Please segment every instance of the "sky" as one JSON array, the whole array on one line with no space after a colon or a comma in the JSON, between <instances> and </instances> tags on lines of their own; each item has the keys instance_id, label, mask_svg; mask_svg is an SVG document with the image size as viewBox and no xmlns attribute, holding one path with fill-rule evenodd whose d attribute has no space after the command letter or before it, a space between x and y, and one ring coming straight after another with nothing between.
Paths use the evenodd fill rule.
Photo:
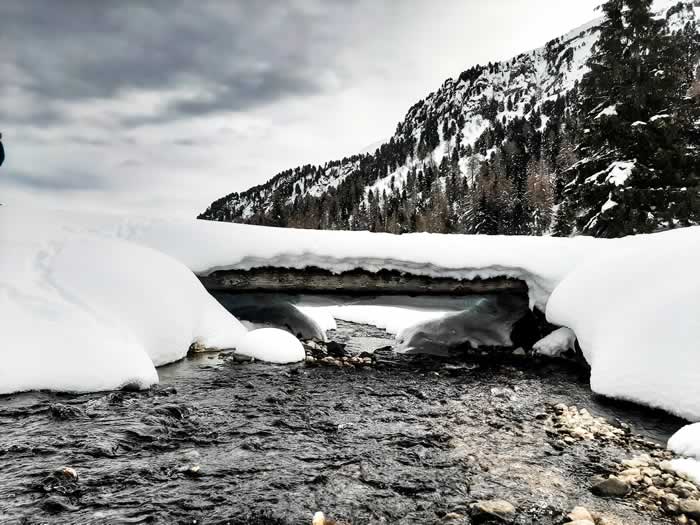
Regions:
<instances>
[{"instance_id":1,"label":"sky","mask_svg":"<svg viewBox=\"0 0 700 525\"><path fill-rule=\"evenodd\" d=\"M218 197L262 183L284 169L342 158L390 137L409 107L472 65L506 59L534 48L595 18L600 0L153 0L106 2L90 0L10 0L0 2L0 126L7 158L0 168L0 202L11 205L108 211L122 214L194 217Z\"/></svg>"}]
</instances>

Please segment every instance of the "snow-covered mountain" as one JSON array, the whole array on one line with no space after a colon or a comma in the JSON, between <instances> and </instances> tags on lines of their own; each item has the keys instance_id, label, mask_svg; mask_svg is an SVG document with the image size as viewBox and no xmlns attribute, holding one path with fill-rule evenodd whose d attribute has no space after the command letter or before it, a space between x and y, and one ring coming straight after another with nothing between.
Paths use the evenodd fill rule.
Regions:
<instances>
[{"instance_id":1,"label":"snow-covered mountain","mask_svg":"<svg viewBox=\"0 0 700 525\"><path fill-rule=\"evenodd\" d=\"M432 167L444 190L448 192L446 162L452 165L451 171L468 186L478 177L479 166L502 146L508 136L520 135L525 148L542 148L553 160L561 153L563 129L575 99L578 84L588 70L586 63L598 38L598 18L537 49L518 55L510 60L471 67L455 78L447 79L440 88L412 106L397 127L393 137L370 154L364 153L318 166L304 166L282 172L267 182L241 193L234 193L213 202L200 218L212 220L316 228L361 229L371 228L372 201L379 201L384 208L385 220L392 211L391 198L406 200L406 183L409 178ZM700 0L667 3L658 13L679 27L700 19ZM529 144L534 134L536 145Z\"/></svg>"}]
</instances>

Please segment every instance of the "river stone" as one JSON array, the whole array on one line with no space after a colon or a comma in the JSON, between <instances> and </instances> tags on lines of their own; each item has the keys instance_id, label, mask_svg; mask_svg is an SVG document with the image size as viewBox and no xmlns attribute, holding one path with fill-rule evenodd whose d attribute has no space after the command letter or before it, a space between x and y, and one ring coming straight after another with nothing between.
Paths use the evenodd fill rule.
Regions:
<instances>
[{"instance_id":1,"label":"river stone","mask_svg":"<svg viewBox=\"0 0 700 525\"><path fill-rule=\"evenodd\" d=\"M624 481L615 476L612 476L606 479L594 478L594 483L590 490L596 495L604 497L620 497L624 496L629 492L630 488L627 482Z\"/></svg>"},{"instance_id":2,"label":"river stone","mask_svg":"<svg viewBox=\"0 0 700 525\"><path fill-rule=\"evenodd\" d=\"M585 508L581 506L578 506L573 509L571 513L568 514L568 518L571 522L584 521L594 522L593 518L589 511Z\"/></svg>"},{"instance_id":3,"label":"river stone","mask_svg":"<svg viewBox=\"0 0 700 525\"><path fill-rule=\"evenodd\" d=\"M680 501L679 506L680 511L685 514L689 517L695 520L700 520L700 500L685 499Z\"/></svg>"},{"instance_id":4,"label":"river stone","mask_svg":"<svg viewBox=\"0 0 700 525\"><path fill-rule=\"evenodd\" d=\"M490 500L486 501L479 501L471 505L470 509L473 521L476 524L483 523L493 519L506 523L512 522L515 512L515 507L510 503L504 500Z\"/></svg>"}]
</instances>

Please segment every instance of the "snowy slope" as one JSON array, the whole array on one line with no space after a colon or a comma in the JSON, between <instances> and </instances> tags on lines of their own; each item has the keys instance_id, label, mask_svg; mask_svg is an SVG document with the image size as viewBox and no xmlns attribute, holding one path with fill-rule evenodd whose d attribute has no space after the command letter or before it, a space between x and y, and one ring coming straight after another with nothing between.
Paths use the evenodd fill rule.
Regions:
<instances>
[{"instance_id":1,"label":"snowy slope","mask_svg":"<svg viewBox=\"0 0 700 525\"><path fill-rule=\"evenodd\" d=\"M394 135L376 150L377 144L353 157L327 163L322 166L304 166L278 174L268 182L242 193L228 195L212 203L200 218L221 221L276 225L277 213L280 205L292 206L296 200L309 196L335 201L342 183L353 182L345 191L344 200L358 207L357 194L363 194L363 204L369 208L369 191L377 191L379 196L393 188L403 189L410 169L439 165L444 158L457 154L460 176L471 180L474 175L473 166L491 155L496 149L483 147L484 139L497 125L503 129L518 119L527 119L545 136L562 124L552 116L573 109L568 96L588 70L586 64L598 36L597 26L601 20L596 19L537 49L518 55L510 60L471 67L455 78L447 79L440 88L412 106L397 127ZM689 7L670 16L672 28L696 20L700 8L693 9L691 0L682 0ZM671 0L660 0L654 4L659 16L663 17L679 2ZM296 226L303 226L305 209L293 211ZM354 229L347 225L337 229Z\"/></svg>"},{"instance_id":2,"label":"snowy slope","mask_svg":"<svg viewBox=\"0 0 700 525\"><path fill-rule=\"evenodd\" d=\"M508 122L517 116L522 117L546 101L554 101L558 96L565 95L586 72L585 62L596 39L597 19L531 52L522 54L508 61L482 66L476 66L464 72L456 79L449 79L436 91L414 105L399 124L392 140L411 138L418 142L429 118L436 118L438 130L444 125L463 123L459 128L463 135L462 146L472 145L496 120ZM318 196L326 193L348 177L362 172L360 158L372 155L381 144L372 145L372 151L363 151L358 156L330 163L325 166L297 168L277 175L266 184L252 188L244 193L229 195L212 204L200 218L239 222L249 220L255 211L270 211L275 195L280 195L285 203L292 202L296 196L308 194ZM408 167L432 161L438 163L455 145L456 137L448 141L441 141L440 145L427 155L411 154L393 171L376 178L367 185L380 190L388 184L392 176L405 177ZM511 111L499 111L494 119L485 119L482 101L484 96L503 103L508 97L520 100Z\"/></svg>"}]
</instances>

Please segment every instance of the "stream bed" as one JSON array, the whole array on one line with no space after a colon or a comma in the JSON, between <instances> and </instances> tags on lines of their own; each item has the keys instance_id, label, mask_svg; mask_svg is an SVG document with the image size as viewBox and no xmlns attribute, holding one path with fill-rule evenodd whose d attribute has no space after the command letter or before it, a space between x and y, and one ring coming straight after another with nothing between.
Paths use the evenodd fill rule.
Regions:
<instances>
[{"instance_id":1,"label":"stream bed","mask_svg":"<svg viewBox=\"0 0 700 525\"><path fill-rule=\"evenodd\" d=\"M373 367L355 368L234 362L223 354L200 354L159 369L161 385L144 392L126 391L80 395L29 393L0 397L0 523L67 523L310 524L314 513L321 510L341 523L366 524L470 523L469 504L479 499L505 499L517 508L514 524L564 524L564 515L579 504L626 525L672 523L663 517L639 511L632 500L596 498L589 490L591 476L609 473L614 465L638 452L633 445L581 442L565 448L558 447L546 422L553 406L559 403L585 408L652 441L662 443L684 423L663 413L598 398L589 391L587 372L564 362L516 357L465 361L397 355L380 349ZM358 351L391 345L392 338L382 331L368 326L339 322L335 338ZM78 478L57 482L53 473L67 466L74 470Z\"/></svg>"}]
</instances>

